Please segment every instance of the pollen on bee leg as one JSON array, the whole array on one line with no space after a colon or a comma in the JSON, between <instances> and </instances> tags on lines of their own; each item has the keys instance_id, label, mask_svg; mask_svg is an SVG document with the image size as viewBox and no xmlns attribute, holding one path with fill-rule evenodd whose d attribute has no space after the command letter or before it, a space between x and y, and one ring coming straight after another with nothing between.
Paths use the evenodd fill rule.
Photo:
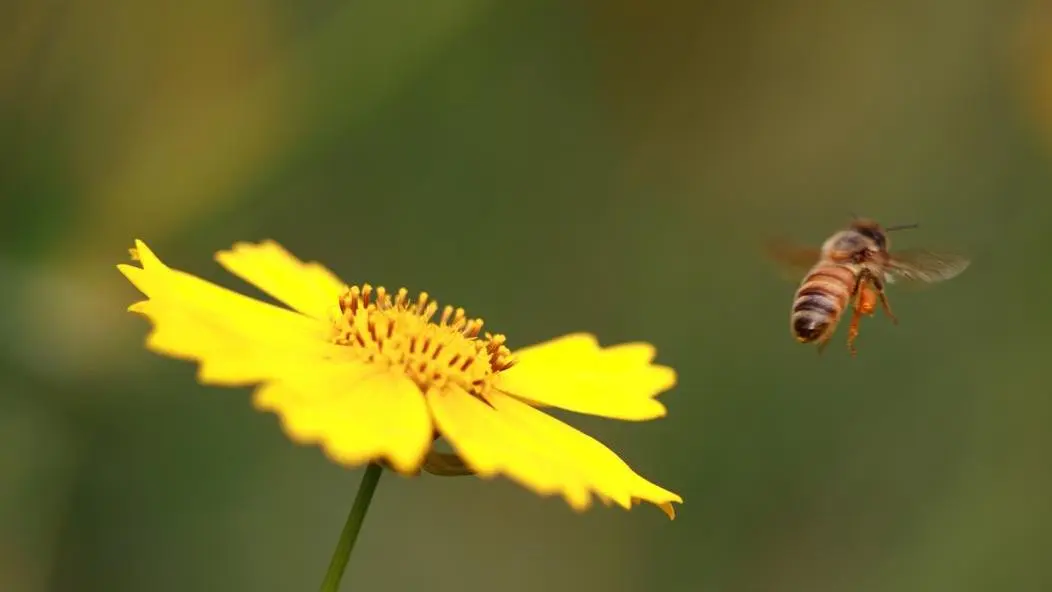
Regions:
<instances>
[{"instance_id":1,"label":"pollen on bee leg","mask_svg":"<svg viewBox=\"0 0 1052 592\"><path fill-rule=\"evenodd\" d=\"M856 308L860 314L871 316L875 315L875 310L878 298L877 294L874 288L870 284L865 284L860 288L856 304Z\"/></svg>"}]
</instances>

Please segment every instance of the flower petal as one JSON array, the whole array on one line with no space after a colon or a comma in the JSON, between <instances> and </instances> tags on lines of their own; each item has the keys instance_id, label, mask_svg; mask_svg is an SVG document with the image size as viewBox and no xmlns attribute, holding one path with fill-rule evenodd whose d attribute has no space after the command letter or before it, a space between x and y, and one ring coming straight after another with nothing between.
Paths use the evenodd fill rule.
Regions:
<instances>
[{"instance_id":1,"label":"flower petal","mask_svg":"<svg viewBox=\"0 0 1052 592\"><path fill-rule=\"evenodd\" d=\"M242 242L236 243L231 250L217 252L216 259L224 268L296 310L319 320L329 320L334 313L339 314L339 296L346 286L337 276L323 266L315 262L304 263L274 241L267 240L257 244Z\"/></svg>"},{"instance_id":2,"label":"flower petal","mask_svg":"<svg viewBox=\"0 0 1052 592\"><path fill-rule=\"evenodd\" d=\"M589 508L593 491L604 501L612 501L627 509L640 499L657 505L672 518L672 502L682 503L681 497L651 483L637 474L613 452L596 440L514 398L497 393L490 395L488 404L457 387L428 393L428 402L436 425L467 465L482 477L491 477L501 473L542 495L561 494L570 506L579 511Z\"/></svg>"},{"instance_id":3,"label":"flower petal","mask_svg":"<svg viewBox=\"0 0 1052 592\"><path fill-rule=\"evenodd\" d=\"M344 354L328 340L331 327L303 315L250 298L166 266L140 241L136 241L136 254L143 267L118 264L118 269L150 299L132 305L129 309L150 318L154 327L147 339L147 347L159 353L200 362L199 379L206 383L229 385L250 384L281 376L292 369L308 369L319 360Z\"/></svg>"},{"instance_id":4,"label":"flower petal","mask_svg":"<svg viewBox=\"0 0 1052 592\"><path fill-rule=\"evenodd\" d=\"M385 458L395 470L404 474L416 474L432 442L433 430L431 419L423 396L415 384L400 373L361 364L337 364L323 364L310 372L264 386L257 390L254 400L258 408L275 412L281 418L284 429L292 440L302 443L318 443L326 454L335 461L346 466L355 466Z\"/></svg>"},{"instance_id":5,"label":"flower petal","mask_svg":"<svg viewBox=\"0 0 1052 592\"><path fill-rule=\"evenodd\" d=\"M498 389L539 406L553 406L580 413L626 420L644 420L665 416L665 406L653 398L675 385L677 375L671 368L651 364L656 351L652 345L644 343L627 343L601 349L593 335L586 334L573 334L514 352L516 364L499 375Z\"/></svg>"}]
</instances>

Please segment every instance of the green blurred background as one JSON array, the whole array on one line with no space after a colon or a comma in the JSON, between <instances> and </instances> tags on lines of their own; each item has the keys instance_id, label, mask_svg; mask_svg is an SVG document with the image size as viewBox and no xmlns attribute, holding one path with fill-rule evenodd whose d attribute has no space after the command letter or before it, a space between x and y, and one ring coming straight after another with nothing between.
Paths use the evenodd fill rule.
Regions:
<instances>
[{"instance_id":1,"label":"green blurred background","mask_svg":"<svg viewBox=\"0 0 1052 592\"><path fill-rule=\"evenodd\" d=\"M346 280L422 289L483 317L518 347L578 329L596 332L604 343L644 339L681 373L665 420L636 424L561 415L608 443L639 471L686 498L675 523L648 506L629 512L598 507L583 515L503 481L384 478L347 576L363 591L1052 591L1052 401L1048 250L1052 249L1052 7L1040 0L929 0L874 3L625 1L505 2L261 1L8 0L0 15L0 591L312 590L319 584L360 476L283 437L274 416L253 412L247 391L200 387L191 366L143 350L146 323L124 309L139 296L115 270L134 238L144 238L169 264L254 294L212 262L212 253L240 240L274 238L305 259L323 260ZM793 288L759 254L763 240L780 234L815 244L853 213L922 228L895 236L898 245L956 249L975 258L965 276L932 290L891 292L899 327L878 316L864 322L857 360L846 355L842 331L821 358L789 337L788 315Z\"/></svg>"}]
</instances>

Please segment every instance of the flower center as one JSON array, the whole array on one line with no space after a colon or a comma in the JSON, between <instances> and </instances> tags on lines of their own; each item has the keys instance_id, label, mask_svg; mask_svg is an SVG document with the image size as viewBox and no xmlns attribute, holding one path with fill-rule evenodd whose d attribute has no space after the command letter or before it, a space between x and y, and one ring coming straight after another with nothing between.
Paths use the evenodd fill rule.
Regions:
<instances>
[{"instance_id":1,"label":"flower center","mask_svg":"<svg viewBox=\"0 0 1052 592\"><path fill-rule=\"evenodd\" d=\"M484 322L480 319L468 319L463 308L444 307L438 322L431 321L440 306L423 291L414 301L408 300L408 291L402 287L393 297L382 287L365 286L351 286L339 299L341 315L334 323L334 343L351 348L357 358L372 364L380 364L400 369L424 391L433 388L440 388L451 382L478 396L484 396L498 373L512 366L514 362L503 335L480 334Z\"/></svg>"}]
</instances>

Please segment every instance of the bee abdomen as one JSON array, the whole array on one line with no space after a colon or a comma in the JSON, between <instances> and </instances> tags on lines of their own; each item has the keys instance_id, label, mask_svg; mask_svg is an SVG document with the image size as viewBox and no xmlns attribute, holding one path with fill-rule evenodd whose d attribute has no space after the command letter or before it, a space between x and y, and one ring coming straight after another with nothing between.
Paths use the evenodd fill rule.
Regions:
<instances>
[{"instance_id":1,"label":"bee abdomen","mask_svg":"<svg viewBox=\"0 0 1052 592\"><path fill-rule=\"evenodd\" d=\"M814 314L810 312L798 313L792 316L792 327L793 333L797 340L803 343L811 342L820 338L829 330L831 323L828 316Z\"/></svg>"},{"instance_id":2,"label":"bee abdomen","mask_svg":"<svg viewBox=\"0 0 1052 592\"><path fill-rule=\"evenodd\" d=\"M808 293L802 290L793 307L792 320L793 333L799 341L806 343L820 338L827 332L838 316L839 309L834 298L819 290L814 290Z\"/></svg>"},{"instance_id":3,"label":"bee abdomen","mask_svg":"<svg viewBox=\"0 0 1052 592\"><path fill-rule=\"evenodd\" d=\"M821 267L814 270L807 276L796 294L791 315L791 325L792 331L797 340L805 343L820 339L835 325L849 297L853 286L855 274L851 270L834 265Z\"/></svg>"},{"instance_id":4,"label":"bee abdomen","mask_svg":"<svg viewBox=\"0 0 1052 592\"><path fill-rule=\"evenodd\" d=\"M798 313L808 311L816 312L830 316L837 314L840 307L834 297L820 291L815 291L811 292L801 291L793 307L793 312Z\"/></svg>"}]
</instances>

